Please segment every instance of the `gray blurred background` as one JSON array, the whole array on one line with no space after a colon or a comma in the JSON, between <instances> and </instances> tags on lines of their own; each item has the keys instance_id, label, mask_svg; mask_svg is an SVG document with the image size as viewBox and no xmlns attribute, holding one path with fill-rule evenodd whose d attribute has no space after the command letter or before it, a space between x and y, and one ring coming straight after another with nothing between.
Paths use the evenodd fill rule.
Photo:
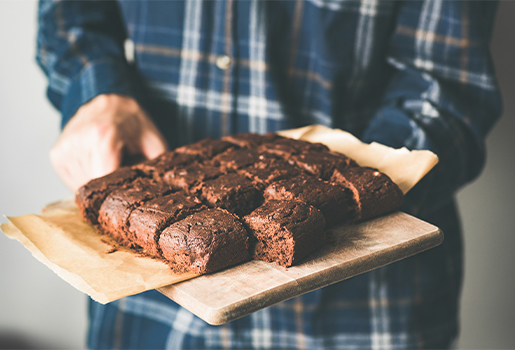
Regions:
<instances>
[{"instance_id":1,"label":"gray blurred background","mask_svg":"<svg viewBox=\"0 0 515 350\"><path fill-rule=\"evenodd\" d=\"M515 79L515 2L504 1L500 3L492 46L492 50L505 105L503 117L487 138L488 152L487 165L481 177L458 194L464 227L466 257L465 262L466 273L462 302L462 333L458 347L462 349L515 349L515 302L514 298L515 280L514 228L515 224L515 188L513 181L515 170L513 151L515 147ZM45 99L45 79L35 63L36 0L0 0L0 222L6 221L3 215L13 216L39 212L44 205L72 195L62 184L49 163L48 152L59 134L59 115ZM38 261L20 244L0 234L0 349L9 343L11 348L45 348L84 349L86 324L86 296L69 285Z\"/></svg>"}]
</instances>

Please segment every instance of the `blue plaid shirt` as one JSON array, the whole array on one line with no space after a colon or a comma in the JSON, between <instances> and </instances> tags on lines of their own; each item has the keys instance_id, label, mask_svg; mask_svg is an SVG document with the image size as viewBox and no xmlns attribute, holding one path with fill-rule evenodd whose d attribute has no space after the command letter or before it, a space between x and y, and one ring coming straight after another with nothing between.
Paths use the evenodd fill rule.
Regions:
<instances>
[{"instance_id":1,"label":"blue plaid shirt","mask_svg":"<svg viewBox=\"0 0 515 350\"><path fill-rule=\"evenodd\" d=\"M286 1L217 1L193 0L189 1L139 1L103 2L91 1L40 1L37 60L48 77L48 99L61 111L64 125L81 105L103 92L134 96L152 117L173 147L210 136L217 137L242 131L264 132L316 123L347 130L366 142L377 141L390 146L433 150L441 161L407 196L402 209L442 228L446 241L435 249L265 309L222 326L210 326L154 290L102 306L91 301L88 345L92 348L258 348L263 349L448 348L458 336L459 299L462 277L462 248L460 228L453 197L458 188L477 177L485 163L484 137L500 114L501 103L488 48L496 5L492 2L302 0Z\"/></svg>"}]
</instances>

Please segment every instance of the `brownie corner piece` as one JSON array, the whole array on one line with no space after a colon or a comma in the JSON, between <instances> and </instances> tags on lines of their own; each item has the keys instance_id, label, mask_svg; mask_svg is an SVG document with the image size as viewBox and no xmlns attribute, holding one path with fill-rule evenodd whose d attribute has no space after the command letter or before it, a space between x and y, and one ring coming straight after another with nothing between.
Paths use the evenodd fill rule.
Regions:
<instances>
[{"instance_id":1,"label":"brownie corner piece","mask_svg":"<svg viewBox=\"0 0 515 350\"><path fill-rule=\"evenodd\" d=\"M191 271L198 274L204 274L213 272L241 263L250 259L248 248L248 235L244 226L234 215L223 209L214 208L200 211L172 224L164 229L159 239L159 245L163 255L173 269L177 271Z\"/></svg>"},{"instance_id":2,"label":"brownie corner piece","mask_svg":"<svg viewBox=\"0 0 515 350\"><path fill-rule=\"evenodd\" d=\"M351 167L341 170L336 169L330 181L341 184L352 189L359 207L359 215L358 219L361 221L376 217L398 209L402 204L404 198L404 194L396 184L385 174L374 168L366 167Z\"/></svg>"},{"instance_id":3,"label":"brownie corner piece","mask_svg":"<svg viewBox=\"0 0 515 350\"><path fill-rule=\"evenodd\" d=\"M321 212L313 206L298 201L278 200L272 200L266 202L251 213L245 216L243 220L250 233L254 237L255 243L253 258L276 263L285 267L289 267L297 263L309 254L324 244L325 219Z\"/></svg>"},{"instance_id":4,"label":"brownie corner piece","mask_svg":"<svg viewBox=\"0 0 515 350\"><path fill-rule=\"evenodd\" d=\"M93 179L78 189L75 198L75 202L83 219L88 223L94 225L98 224L98 212L104 200L111 190L118 187L122 187L143 175L140 171L131 167L121 167L111 173L101 177Z\"/></svg>"},{"instance_id":5,"label":"brownie corner piece","mask_svg":"<svg viewBox=\"0 0 515 350\"><path fill-rule=\"evenodd\" d=\"M165 195L173 191L171 188L165 184L156 182L152 179L144 178L139 178L124 187L117 188L109 193L103 202L99 210L98 221L102 231L108 233L121 244L130 246L132 243L128 236L128 222L130 214L133 210L151 199Z\"/></svg>"}]
</instances>

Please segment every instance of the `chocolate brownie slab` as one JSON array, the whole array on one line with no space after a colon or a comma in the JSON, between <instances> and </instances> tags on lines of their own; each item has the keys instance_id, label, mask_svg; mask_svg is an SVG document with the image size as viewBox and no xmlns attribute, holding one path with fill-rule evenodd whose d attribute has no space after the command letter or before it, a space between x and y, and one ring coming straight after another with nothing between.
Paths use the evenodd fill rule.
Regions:
<instances>
[{"instance_id":1,"label":"chocolate brownie slab","mask_svg":"<svg viewBox=\"0 0 515 350\"><path fill-rule=\"evenodd\" d=\"M254 259L263 260L269 262L275 262L281 266L288 267L298 262L309 254L323 245L323 237L325 225L325 219L321 212L313 206L297 201L271 200L266 202L243 219L249 231L257 241L254 250Z\"/></svg>"},{"instance_id":2,"label":"chocolate brownie slab","mask_svg":"<svg viewBox=\"0 0 515 350\"><path fill-rule=\"evenodd\" d=\"M162 183L157 183L150 179L138 179L124 187L115 190L108 195L102 204L99 211L98 221L103 232L109 234L123 244L129 245L131 243L127 237L128 225L128 220L129 216L134 209L147 201L156 197L162 196L172 192L172 188Z\"/></svg>"},{"instance_id":3,"label":"chocolate brownie slab","mask_svg":"<svg viewBox=\"0 0 515 350\"><path fill-rule=\"evenodd\" d=\"M333 171L337 166L342 169L349 167L359 166L355 161L340 153L328 151L317 151L311 150L298 154L292 155L288 160L290 164L294 165L315 176L324 180L329 180L332 175Z\"/></svg>"},{"instance_id":4,"label":"chocolate brownie slab","mask_svg":"<svg viewBox=\"0 0 515 350\"><path fill-rule=\"evenodd\" d=\"M202 183L200 192L202 198L211 206L225 209L240 216L246 215L262 203L262 195L255 187L252 182L242 175L235 173L230 173L220 176L215 179L206 181Z\"/></svg>"},{"instance_id":5,"label":"chocolate brownie slab","mask_svg":"<svg viewBox=\"0 0 515 350\"><path fill-rule=\"evenodd\" d=\"M188 154L195 155L203 159L208 159L224 151L229 148L238 147L233 144L229 142L218 139L206 138L197 142L177 148L175 152Z\"/></svg>"},{"instance_id":6,"label":"chocolate brownie slab","mask_svg":"<svg viewBox=\"0 0 515 350\"><path fill-rule=\"evenodd\" d=\"M327 226L331 227L335 225L354 221L357 214L358 205L355 200L351 189L334 183L330 183L308 175L300 175L294 178L283 180L271 184L264 190L264 198L267 200L299 200L313 206L321 211L324 216Z\"/></svg>"},{"instance_id":7,"label":"chocolate brownie slab","mask_svg":"<svg viewBox=\"0 0 515 350\"><path fill-rule=\"evenodd\" d=\"M136 245L140 247L149 255L156 256L160 256L160 252L157 243L162 230L170 224L206 207L195 197L188 196L181 192L176 192L149 201L138 207L131 212L129 219L128 239Z\"/></svg>"},{"instance_id":8,"label":"chocolate brownie slab","mask_svg":"<svg viewBox=\"0 0 515 350\"><path fill-rule=\"evenodd\" d=\"M358 206L358 220L364 220L378 216L392 211L399 208L403 201L404 195L397 185L385 174L375 169L367 167L353 167L344 169L335 169L331 178L331 181L349 186L353 190Z\"/></svg>"},{"instance_id":9,"label":"chocolate brownie slab","mask_svg":"<svg viewBox=\"0 0 515 350\"><path fill-rule=\"evenodd\" d=\"M221 140L229 142L243 148L254 148L262 144L262 143L274 141L276 139L280 138L280 136L274 133L270 132L263 135L255 133L247 132L245 133L240 133L238 134L225 136L221 138Z\"/></svg>"},{"instance_id":10,"label":"chocolate brownie slab","mask_svg":"<svg viewBox=\"0 0 515 350\"><path fill-rule=\"evenodd\" d=\"M94 225L98 223L97 219L99 210L104 200L112 189L122 187L131 182L138 177L143 175L139 170L128 167L121 167L113 172L102 177L91 180L80 188L77 193L75 200L80 213L83 219L90 224Z\"/></svg>"},{"instance_id":11,"label":"chocolate brownie slab","mask_svg":"<svg viewBox=\"0 0 515 350\"><path fill-rule=\"evenodd\" d=\"M186 271L192 271L198 274L209 273L249 260L248 243L248 235L243 225L235 216L224 210L218 209L207 209L194 214L165 228L160 236L159 245L164 258L169 262L173 269L179 272Z\"/></svg>"}]
</instances>

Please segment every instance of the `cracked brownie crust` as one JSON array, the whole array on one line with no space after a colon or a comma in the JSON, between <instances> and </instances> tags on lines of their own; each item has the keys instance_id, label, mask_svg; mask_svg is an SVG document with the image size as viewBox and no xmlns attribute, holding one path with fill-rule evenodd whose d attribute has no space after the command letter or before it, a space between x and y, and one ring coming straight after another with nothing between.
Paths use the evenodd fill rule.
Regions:
<instances>
[{"instance_id":1,"label":"cracked brownie crust","mask_svg":"<svg viewBox=\"0 0 515 350\"><path fill-rule=\"evenodd\" d=\"M356 203L351 189L337 184L321 180L311 176L305 175L301 175L294 178L283 180L271 184L264 190L264 198L267 200L298 200L313 206L321 211L325 218L327 226L330 227L347 222L353 222L356 218Z\"/></svg>"},{"instance_id":2,"label":"cracked brownie crust","mask_svg":"<svg viewBox=\"0 0 515 350\"><path fill-rule=\"evenodd\" d=\"M98 223L98 212L104 200L112 190L122 187L139 177L145 175L136 169L126 167L122 167L114 172L99 178L93 179L79 189L76 195L76 203L80 213L84 220L90 224L95 225Z\"/></svg>"},{"instance_id":3,"label":"cracked brownie crust","mask_svg":"<svg viewBox=\"0 0 515 350\"><path fill-rule=\"evenodd\" d=\"M233 215L225 210L217 209L205 209L167 227L162 233L159 242L163 255L177 272L190 271L200 274L210 273L242 262L250 259L248 251L248 235L242 223Z\"/></svg>"},{"instance_id":4,"label":"cracked brownie crust","mask_svg":"<svg viewBox=\"0 0 515 350\"><path fill-rule=\"evenodd\" d=\"M156 198L147 202L141 206L132 211L128 220L129 222L128 232L129 238L136 246L141 248L146 253L152 256L161 257L162 255L158 242L162 230L171 224L197 211L204 209L205 207L198 198L186 195L181 192L177 192L171 194Z\"/></svg>"}]
</instances>

